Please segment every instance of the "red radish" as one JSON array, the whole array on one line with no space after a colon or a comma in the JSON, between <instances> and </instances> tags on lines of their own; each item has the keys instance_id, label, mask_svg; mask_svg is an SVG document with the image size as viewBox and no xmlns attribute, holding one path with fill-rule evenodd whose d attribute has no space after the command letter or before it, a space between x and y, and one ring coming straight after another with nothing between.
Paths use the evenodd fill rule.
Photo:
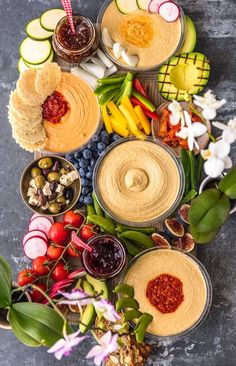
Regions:
<instances>
[{"instance_id":1,"label":"red radish","mask_svg":"<svg viewBox=\"0 0 236 366\"><path fill-rule=\"evenodd\" d=\"M86 244L78 237L74 231L72 231L71 238L72 243L76 245L77 247L85 249L89 251L90 252L92 252L92 248Z\"/></svg>"},{"instance_id":2,"label":"red radish","mask_svg":"<svg viewBox=\"0 0 236 366\"><path fill-rule=\"evenodd\" d=\"M180 11L178 6L174 3L170 1L166 1L161 4L158 9L158 12L161 17L168 22L172 22L176 21L179 17L180 15Z\"/></svg>"},{"instance_id":3,"label":"red radish","mask_svg":"<svg viewBox=\"0 0 236 366\"><path fill-rule=\"evenodd\" d=\"M42 237L38 236L39 237L34 237L30 238L25 242L24 246L24 250L25 254L28 258L33 260L39 256L43 256L46 254L47 250L47 243Z\"/></svg>"},{"instance_id":4,"label":"red radish","mask_svg":"<svg viewBox=\"0 0 236 366\"><path fill-rule=\"evenodd\" d=\"M68 275L68 279L82 278L83 277L86 275L86 272L84 268L83 267L79 269L72 272Z\"/></svg>"},{"instance_id":5,"label":"red radish","mask_svg":"<svg viewBox=\"0 0 236 366\"><path fill-rule=\"evenodd\" d=\"M163 2L166 2L166 0L151 0L148 7L149 12L154 13L158 13L158 10L160 6Z\"/></svg>"},{"instance_id":6,"label":"red radish","mask_svg":"<svg viewBox=\"0 0 236 366\"><path fill-rule=\"evenodd\" d=\"M40 230L42 231L48 236L49 231L52 225L51 221L47 218L42 216L38 216L31 221L29 225L29 231L36 230Z\"/></svg>"},{"instance_id":7,"label":"red radish","mask_svg":"<svg viewBox=\"0 0 236 366\"><path fill-rule=\"evenodd\" d=\"M30 231L26 234L24 235L23 240L23 247L24 245L28 239L29 239L36 236L37 237L42 237L47 243L48 239L47 236L43 231L39 230L34 230Z\"/></svg>"},{"instance_id":8,"label":"red radish","mask_svg":"<svg viewBox=\"0 0 236 366\"><path fill-rule=\"evenodd\" d=\"M38 217L45 217L50 220L50 221L53 225L54 221L54 220L52 216L43 216L42 214L36 213L34 214L33 214L30 220L30 222L34 219Z\"/></svg>"}]
</instances>

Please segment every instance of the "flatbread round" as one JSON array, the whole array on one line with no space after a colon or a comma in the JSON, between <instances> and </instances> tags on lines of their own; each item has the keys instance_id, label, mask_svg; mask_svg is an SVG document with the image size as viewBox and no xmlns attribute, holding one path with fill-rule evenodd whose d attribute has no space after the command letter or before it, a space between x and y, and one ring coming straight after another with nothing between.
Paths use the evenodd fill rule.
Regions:
<instances>
[{"instance_id":1,"label":"flatbread round","mask_svg":"<svg viewBox=\"0 0 236 366\"><path fill-rule=\"evenodd\" d=\"M44 99L45 99L55 91L60 82L62 77L62 73L60 68L57 63L47 63L40 69L37 72L35 83L35 88L38 93L42 95L43 95Z\"/></svg>"},{"instance_id":2,"label":"flatbread round","mask_svg":"<svg viewBox=\"0 0 236 366\"><path fill-rule=\"evenodd\" d=\"M44 128L42 127L38 128L40 129L30 131L28 130L24 130L15 126L11 128L14 135L14 138L18 141L25 142L29 144L33 144L37 143L46 139L46 133Z\"/></svg>"},{"instance_id":3,"label":"flatbread round","mask_svg":"<svg viewBox=\"0 0 236 366\"><path fill-rule=\"evenodd\" d=\"M21 99L17 90L15 88L15 90L11 92L10 96L9 109L12 110L21 117L26 119L31 118L39 118L42 114L42 107L39 105L35 106L31 106L27 104L26 105L22 99Z\"/></svg>"},{"instance_id":4,"label":"flatbread round","mask_svg":"<svg viewBox=\"0 0 236 366\"><path fill-rule=\"evenodd\" d=\"M40 106L43 102L45 98L44 97L44 96L36 91L35 84L37 72L35 69L31 69L24 71L21 76L17 82L17 90L21 99L22 99L24 103L29 105L30 106Z\"/></svg>"},{"instance_id":5,"label":"flatbread round","mask_svg":"<svg viewBox=\"0 0 236 366\"><path fill-rule=\"evenodd\" d=\"M41 140L43 141L39 141L38 143L34 144L27 143L23 141L16 141L22 148L30 152L33 152L38 151L44 148L45 146L45 142L46 144L45 140Z\"/></svg>"},{"instance_id":6,"label":"flatbread round","mask_svg":"<svg viewBox=\"0 0 236 366\"><path fill-rule=\"evenodd\" d=\"M32 129L39 128L41 125L42 127L42 116L40 115L36 118L29 116L26 118L24 118L20 115L13 109L12 109L9 107L8 115L9 121L12 126L17 125L17 126L22 128L31 130Z\"/></svg>"}]
</instances>

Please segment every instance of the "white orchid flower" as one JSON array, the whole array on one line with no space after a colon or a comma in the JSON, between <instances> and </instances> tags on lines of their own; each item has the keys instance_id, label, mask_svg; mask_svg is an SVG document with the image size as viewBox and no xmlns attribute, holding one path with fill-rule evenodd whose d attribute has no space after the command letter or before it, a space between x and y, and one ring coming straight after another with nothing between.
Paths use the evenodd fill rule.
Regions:
<instances>
[{"instance_id":1,"label":"white orchid flower","mask_svg":"<svg viewBox=\"0 0 236 366\"><path fill-rule=\"evenodd\" d=\"M226 102L226 100L224 99L217 101L215 95L211 92L213 91L209 90L202 96L200 96L194 95L194 104L202 108L202 114L205 119L209 120L213 120L216 116L216 111L223 106Z\"/></svg>"},{"instance_id":2,"label":"white orchid flower","mask_svg":"<svg viewBox=\"0 0 236 366\"><path fill-rule=\"evenodd\" d=\"M211 123L217 128L223 130L222 137L222 139L226 142L230 144L234 143L236 140L236 116L235 118L229 121L228 124L224 124L219 122L215 122Z\"/></svg>"},{"instance_id":3,"label":"white orchid flower","mask_svg":"<svg viewBox=\"0 0 236 366\"><path fill-rule=\"evenodd\" d=\"M171 125L175 126L178 125L179 122L184 120L183 117L183 110L181 104L174 100L168 105L168 109L171 113L170 117L170 121ZM183 125L182 122L181 125Z\"/></svg>"},{"instance_id":4,"label":"white orchid flower","mask_svg":"<svg viewBox=\"0 0 236 366\"><path fill-rule=\"evenodd\" d=\"M186 126L182 126L180 131L175 133L177 134L175 135L183 139L187 139L188 141L188 146L190 151L192 151L195 145L196 148L199 149L199 146L195 138L202 136L203 134L207 132L207 128L203 123L197 122L192 123L191 118L188 112L183 110Z\"/></svg>"},{"instance_id":5,"label":"white orchid flower","mask_svg":"<svg viewBox=\"0 0 236 366\"><path fill-rule=\"evenodd\" d=\"M213 178L217 178L224 170L225 169L230 169L232 166L232 162L229 156L228 157L230 150L230 144L222 139L214 143L212 142L211 141L207 150L202 150L201 153L202 157L206 160L207 160L204 165L204 168L207 175Z\"/></svg>"}]
</instances>

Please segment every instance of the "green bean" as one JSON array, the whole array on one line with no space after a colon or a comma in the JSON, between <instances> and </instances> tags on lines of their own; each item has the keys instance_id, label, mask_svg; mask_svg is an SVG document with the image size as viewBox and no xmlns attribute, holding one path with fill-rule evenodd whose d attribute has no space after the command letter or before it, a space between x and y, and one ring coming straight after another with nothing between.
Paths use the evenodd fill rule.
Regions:
<instances>
[{"instance_id":1,"label":"green bean","mask_svg":"<svg viewBox=\"0 0 236 366\"><path fill-rule=\"evenodd\" d=\"M122 232L120 235L121 238L124 238L136 241L144 246L146 247L144 248L152 248L154 245L154 243L152 239L147 235L143 233L135 231L124 231L126 232Z\"/></svg>"},{"instance_id":2,"label":"green bean","mask_svg":"<svg viewBox=\"0 0 236 366\"><path fill-rule=\"evenodd\" d=\"M104 216L103 210L101 208L98 202L97 198L95 194L95 192L92 193L93 202L96 214L100 216Z\"/></svg>"},{"instance_id":3,"label":"green bean","mask_svg":"<svg viewBox=\"0 0 236 366\"><path fill-rule=\"evenodd\" d=\"M133 243L127 239L125 238L121 238L119 233L118 236L122 241L125 246L128 253L133 257L139 254L143 249L139 248Z\"/></svg>"},{"instance_id":4,"label":"green bean","mask_svg":"<svg viewBox=\"0 0 236 366\"><path fill-rule=\"evenodd\" d=\"M151 234L155 232L155 228L151 227L130 227L122 225L118 225L116 229L117 232L121 233L125 231L135 231L147 234Z\"/></svg>"},{"instance_id":5,"label":"green bean","mask_svg":"<svg viewBox=\"0 0 236 366\"><path fill-rule=\"evenodd\" d=\"M113 235L115 235L115 225L109 220L108 219L98 215L92 215L87 217L88 222L92 223L97 226L103 231Z\"/></svg>"}]
</instances>

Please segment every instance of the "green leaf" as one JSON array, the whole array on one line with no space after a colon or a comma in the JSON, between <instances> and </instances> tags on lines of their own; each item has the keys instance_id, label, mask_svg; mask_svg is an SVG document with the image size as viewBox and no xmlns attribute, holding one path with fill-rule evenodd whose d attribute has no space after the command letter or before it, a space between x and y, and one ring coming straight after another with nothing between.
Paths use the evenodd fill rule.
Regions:
<instances>
[{"instance_id":1,"label":"green leaf","mask_svg":"<svg viewBox=\"0 0 236 366\"><path fill-rule=\"evenodd\" d=\"M7 261L1 256L0 257L0 308L4 308L8 306L10 306L12 299L11 295L12 283L12 274L11 269Z\"/></svg>"},{"instance_id":2,"label":"green leaf","mask_svg":"<svg viewBox=\"0 0 236 366\"><path fill-rule=\"evenodd\" d=\"M220 181L219 186L219 190L223 192L231 199L236 199L236 168L232 168L226 176Z\"/></svg>"},{"instance_id":3,"label":"green leaf","mask_svg":"<svg viewBox=\"0 0 236 366\"><path fill-rule=\"evenodd\" d=\"M194 151L189 151L189 155L190 171L190 176L191 186L191 190L196 190L196 163L195 156L193 152Z\"/></svg>"},{"instance_id":4,"label":"green leaf","mask_svg":"<svg viewBox=\"0 0 236 366\"><path fill-rule=\"evenodd\" d=\"M213 240L216 236L218 234L219 230L217 230L209 232L204 233L200 233L195 230L190 226L190 231L195 241L199 244L203 244L208 243Z\"/></svg>"},{"instance_id":5,"label":"green leaf","mask_svg":"<svg viewBox=\"0 0 236 366\"><path fill-rule=\"evenodd\" d=\"M230 210L230 202L227 196L216 189L208 189L199 195L193 202L189 211L189 216L190 224L194 230L200 233L205 233L212 232L218 230L228 217Z\"/></svg>"},{"instance_id":6,"label":"green leaf","mask_svg":"<svg viewBox=\"0 0 236 366\"><path fill-rule=\"evenodd\" d=\"M19 340L24 344L30 347L38 347L42 345L39 343L34 339L28 335L18 322L18 320L16 316L15 317L15 312L10 307L9 314L9 322L12 328L12 331Z\"/></svg>"},{"instance_id":7,"label":"green leaf","mask_svg":"<svg viewBox=\"0 0 236 366\"><path fill-rule=\"evenodd\" d=\"M62 331L64 322L63 320L56 311L49 307L41 304L25 302L13 304L10 311L14 319L30 338L33 338L35 341L44 346L50 347L61 338L63 337ZM21 339L21 335L19 333L15 333L18 339L23 342L26 339ZM71 332L70 327L67 332Z\"/></svg>"},{"instance_id":8,"label":"green leaf","mask_svg":"<svg viewBox=\"0 0 236 366\"><path fill-rule=\"evenodd\" d=\"M203 170L204 160L201 155L202 154L198 154L198 156L196 158L197 171L196 172L196 179L197 189L199 189L201 181L202 174Z\"/></svg>"},{"instance_id":9,"label":"green leaf","mask_svg":"<svg viewBox=\"0 0 236 366\"><path fill-rule=\"evenodd\" d=\"M185 175L185 194L187 194L190 190L190 168L189 157L187 151L185 149L181 149L181 160L183 167Z\"/></svg>"}]
</instances>

